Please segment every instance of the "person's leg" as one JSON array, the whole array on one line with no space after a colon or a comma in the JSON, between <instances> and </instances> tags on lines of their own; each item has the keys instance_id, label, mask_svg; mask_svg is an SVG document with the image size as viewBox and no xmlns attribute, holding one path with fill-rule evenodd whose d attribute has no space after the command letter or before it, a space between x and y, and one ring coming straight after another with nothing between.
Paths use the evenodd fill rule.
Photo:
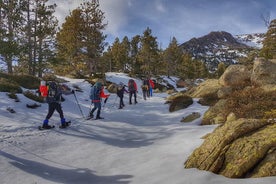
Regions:
<instances>
[{"instance_id":1,"label":"person's leg","mask_svg":"<svg viewBox=\"0 0 276 184\"><path fill-rule=\"evenodd\" d=\"M120 98L119 103L119 109L123 108L123 106L122 97L118 97Z\"/></svg>"},{"instance_id":2,"label":"person's leg","mask_svg":"<svg viewBox=\"0 0 276 184\"><path fill-rule=\"evenodd\" d=\"M95 105L98 109L96 117L96 119L104 119L100 116L101 110L101 102L97 102L96 104L95 102Z\"/></svg>"},{"instance_id":3,"label":"person's leg","mask_svg":"<svg viewBox=\"0 0 276 184\"><path fill-rule=\"evenodd\" d=\"M64 115L63 112L61 105L62 104L57 103L56 105L56 109L59 114L61 119L64 119Z\"/></svg>"},{"instance_id":4,"label":"person's leg","mask_svg":"<svg viewBox=\"0 0 276 184\"><path fill-rule=\"evenodd\" d=\"M137 103L137 96L136 92L134 92L134 96L135 104Z\"/></svg>"},{"instance_id":5,"label":"person's leg","mask_svg":"<svg viewBox=\"0 0 276 184\"><path fill-rule=\"evenodd\" d=\"M44 118L43 125L42 124L43 128L50 128L50 126L48 124L49 120L53 114L55 110L55 105L53 103L49 103L48 106L48 112L45 119Z\"/></svg>"},{"instance_id":6,"label":"person's leg","mask_svg":"<svg viewBox=\"0 0 276 184\"><path fill-rule=\"evenodd\" d=\"M97 108L96 104L94 102L94 107L93 108L90 112L89 116L93 118L95 116L93 114L94 112Z\"/></svg>"},{"instance_id":7,"label":"person's leg","mask_svg":"<svg viewBox=\"0 0 276 184\"><path fill-rule=\"evenodd\" d=\"M145 90L143 90L143 97L145 101L146 99L147 91Z\"/></svg>"},{"instance_id":8,"label":"person's leg","mask_svg":"<svg viewBox=\"0 0 276 184\"><path fill-rule=\"evenodd\" d=\"M64 117L64 116L61 104L57 103L56 105L56 109L57 111L60 115L61 125L64 127L68 126L69 123L67 122L66 121Z\"/></svg>"},{"instance_id":9,"label":"person's leg","mask_svg":"<svg viewBox=\"0 0 276 184\"><path fill-rule=\"evenodd\" d=\"M129 104L132 104L132 98L133 92L131 90L129 93Z\"/></svg>"},{"instance_id":10,"label":"person's leg","mask_svg":"<svg viewBox=\"0 0 276 184\"><path fill-rule=\"evenodd\" d=\"M49 103L48 106L48 114L46 116L45 121L46 119L49 120L53 114L55 110L55 104L53 103Z\"/></svg>"}]
</instances>

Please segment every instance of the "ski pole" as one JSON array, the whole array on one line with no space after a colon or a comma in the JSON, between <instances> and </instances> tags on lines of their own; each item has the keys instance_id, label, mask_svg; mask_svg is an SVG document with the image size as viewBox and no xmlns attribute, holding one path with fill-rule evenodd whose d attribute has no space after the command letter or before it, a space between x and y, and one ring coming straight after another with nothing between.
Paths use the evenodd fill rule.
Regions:
<instances>
[{"instance_id":1,"label":"ski pole","mask_svg":"<svg viewBox=\"0 0 276 184\"><path fill-rule=\"evenodd\" d=\"M104 103L102 107L104 107L109 97L107 97L104 101Z\"/></svg>"},{"instance_id":2,"label":"ski pole","mask_svg":"<svg viewBox=\"0 0 276 184\"><path fill-rule=\"evenodd\" d=\"M75 94L76 93L73 93L78 106L81 113L83 117L85 117L83 113L77 98Z\"/></svg>"},{"instance_id":3,"label":"ski pole","mask_svg":"<svg viewBox=\"0 0 276 184\"><path fill-rule=\"evenodd\" d=\"M114 107L118 97L116 94L116 97L113 103L112 107Z\"/></svg>"}]
</instances>

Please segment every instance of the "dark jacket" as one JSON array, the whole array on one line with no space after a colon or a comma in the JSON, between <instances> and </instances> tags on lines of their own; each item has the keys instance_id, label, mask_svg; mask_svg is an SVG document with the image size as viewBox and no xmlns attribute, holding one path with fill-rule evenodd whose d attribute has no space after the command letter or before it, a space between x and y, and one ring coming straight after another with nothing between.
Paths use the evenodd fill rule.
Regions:
<instances>
[{"instance_id":1,"label":"dark jacket","mask_svg":"<svg viewBox=\"0 0 276 184\"><path fill-rule=\"evenodd\" d=\"M124 92L128 93L128 92L125 88L125 86L121 87L117 89L117 93L118 97L122 98L124 94Z\"/></svg>"}]
</instances>

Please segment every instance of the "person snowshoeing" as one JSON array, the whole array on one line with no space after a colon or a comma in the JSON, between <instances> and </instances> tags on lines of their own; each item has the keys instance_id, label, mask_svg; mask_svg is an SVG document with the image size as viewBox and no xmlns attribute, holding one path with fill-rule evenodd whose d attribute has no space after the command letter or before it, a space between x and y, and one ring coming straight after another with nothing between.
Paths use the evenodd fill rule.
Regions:
<instances>
[{"instance_id":1,"label":"person snowshoeing","mask_svg":"<svg viewBox=\"0 0 276 184\"><path fill-rule=\"evenodd\" d=\"M94 86L91 87L90 93L90 97L91 101L94 105L93 109L91 110L89 114L89 118L93 118L94 116L93 114L96 110L97 109L96 119L102 119L104 118L100 116L101 110L101 102L102 98L107 98L111 95L109 94L105 94L104 91L104 87L101 82L96 82Z\"/></svg>"},{"instance_id":2,"label":"person snowshoeing","mask_svg":"<svg viewBox=\"0 0 276 184\"><path fill-rule=\"evenodd\" d=\"M123 99L124 97L124 93L126 93L124 92L129 93L125 88L126 87L121 81L117 89L117 95L120 99L119 105L119 109L121 109L125 106L124 103Z\"/></svg>"},{"instance_id":3,"label":"person snowshoeing","mask_svg":"<svg viewBox=\"0 0 276 184\"><path fill-rule=\"evenodd\" d=\"M52 116L55 110L59 113L60 117L61 124L60 128L65 128L69 125L70 121L67 121L65 120L61 104L61 101L64 100L61 93L68 94L67 92L61 90L60 86L55 82L53 81L49 81L51 82L48 82L46 94L43 95L46 96L46 101L48 104L48 112L45 119L44 119L42 127L44 129L49 129L54 127L48 124L49 122L49 120ZM74 90L73 90L68 93L74 93Z\"/></svg>"},{"instance_id":4,"label":"person snowshoeing","mask_svg":"<svg viewBox=\"0 0 276 184\"><path fill-rule=\"evenodd\" d=\"M129 99L129 104L132 104L132 96L134 96L134 102L136 105L137 101L137 93L138 91L136 81L135 83L134 79L130 79L128 83Z\"/></svg>"}]
</instances>

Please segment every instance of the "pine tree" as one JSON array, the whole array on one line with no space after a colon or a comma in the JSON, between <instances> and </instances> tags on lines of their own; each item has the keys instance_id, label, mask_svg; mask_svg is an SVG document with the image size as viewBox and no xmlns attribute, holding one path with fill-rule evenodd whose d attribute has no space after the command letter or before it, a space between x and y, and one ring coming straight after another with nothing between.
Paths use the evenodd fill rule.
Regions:
<instances>
[{"instance_id":1,"label":"pine tree","mask_svg":"<svg viewBox=\"0 0 276 184\"><path fill-rule=\"evenodd\" d=\"M141 36L139 35L135 35L137 36L134 36L130 42L130 60L131 70L131 74L135 74L139 73L141 65L140 67L140 65L138 61L138 54L140 50Z\"/></svg>"},{"instance_id":2,"label":"pine tree","mask_svg":"<svg viewBox=\"0 0 276 184\"><path fill-rule=\"evenodd\" d=\"M159 53L157 41L156 42L157 38L152 36L151 34L151 30L152 29L148 28L144 31L142 38L141 36L141 48L139 51L138 56L138 60L141 65L141 73L149 75L156 72L155 70L156 64L159 58Z\"/></svg>"},{"instance_id":3,"label":"pine tree","mask_svg":"<svg viewBox=\"0 0 276 184\"><path fill-rule=\"evenodd\" d=\"M97 73L100 66L100 58L103 52L104 48L106 44L104 41L106 37L102 32L105 28L107 24L103 23L104 18L104 14L99 8L99 0L93 0L91 1L82 3L81 6L74 10L70 14L66 19L60 31L57 35L58 49L59 62L63 61L67 64L68 68L63 72L68 72L73 71L77 74L82 75L86 73Z\"/></svg>"},{"instance_id":4,"label":"pine tree","mask_svg":"<svg viewBox=\"0 0 276 184\"><path fill-rule=\"evenodd\" d=\"M19 55L21 49L20 45L21 44L16 41L19 40L20 34L20 29L23 22L23 19L21 7L20 3L17 1L11 0L7 0L5 1L0 1L0 46L1 44L0 50L0 54L7 65L7 67L8 73L12 74L13 72L13 65L12 61Z\"/></svg>"},{"instance_id":5,"label":"pine tree","mask_svg":"<svg viewBox=\"0 0 276 184\"><path fill-rule=\"evenodd\" d=\"M164 56L163 58L166 70L166 74L167 76L171 76L173 73L175 76L177 69L181 62L182 52L178 45L177 41L175 37L174 36L169 44L168 48L164 51Z\"/></svg>"},{"instance_id":6,"label":"pine tree","mask_svg":"<svg viewBox=\"0 0 276 184\"><path fill-rule=\"evenodd\" d=\"M24 60L28 60L28 72L30 75L34 75L38 74L39 77L42 77L42 71L46 68L48 63L54 56L53 47L55 44L55 39L58 22L57 18L53 15L55 11L56 4L50 5L46 5L48 2L48 0L27 0L23 7L25 20L25 24L22 28L23 32L24 32L24 36L21 40L25 47L25 52L22 52L20 58L20 65L23 61L22 67L24 68Z\"/></svg>"},{"instance_id":7,"label":"pine tree","mask_svg":"<svg viewBox=\"0 0 276 184\"><path fill-rule=\"evenodd\" d=\"M270 25L266 34L265 37L263 44L263 47L261 51L260 55L268 59L276 58L276 19L275 19L270 22Z\"/></svg>"}]
</instances>

